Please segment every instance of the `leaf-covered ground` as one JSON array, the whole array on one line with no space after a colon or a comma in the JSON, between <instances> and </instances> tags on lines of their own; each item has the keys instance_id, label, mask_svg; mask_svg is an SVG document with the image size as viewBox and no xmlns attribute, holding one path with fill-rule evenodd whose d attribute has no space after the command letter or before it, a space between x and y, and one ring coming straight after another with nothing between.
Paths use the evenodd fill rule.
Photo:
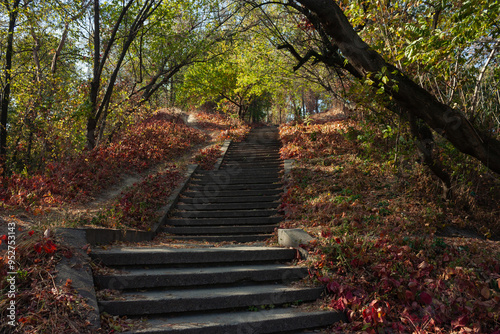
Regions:
<instances>
[{"instance_id":1,"label":"leaf-covered ground","mask_svg":"<svg viewBox=\"0 0 500 334\"><path fill-rule=\"evenodd\" d=\"M346 120L314 124L283 125L280 132L284 145L281 152L284 159L297 159L281 206L287 217L284 227L301 227L317 238L305 247L310 251L311 280L326 286L328 293L323 306L345 313L349 321L334 327L331 332L343 333L500 333L500 242L480 237L498 237L500 232L498 221L500 210L498 198L498 179L483 170L480 176L489 180L488 187L475 187L466 191L480 193L469 206L459 206L460 201L445 202L441 200L438 184L418 162L418 157L400 154L397 164L382 131L373 128L370 139L366 134L370 132L354 121ZM469 233L480 238L465 238Z\"/></svg>"}]
</instances>

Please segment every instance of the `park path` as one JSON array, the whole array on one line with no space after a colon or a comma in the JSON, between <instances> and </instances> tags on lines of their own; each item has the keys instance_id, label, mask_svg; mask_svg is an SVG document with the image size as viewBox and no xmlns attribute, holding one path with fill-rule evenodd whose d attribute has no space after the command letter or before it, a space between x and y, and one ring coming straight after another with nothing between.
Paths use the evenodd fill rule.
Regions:
<instances>
[{"instance_id":1,"label":"park path","mask_svg":"<svg viewBox=\"0 0 500 334\"><path fill-rule=\"evenodd\" d=\"M93 258L112 270L107 274L95 275L94 279L98 290L117 290L121 292L117 297L99 299L100 311L113 315L144 319L141 328L135 328L133 333L190 333L194 334L295 333L304 333L308 330L327 327L342 318L338 313L314 309L310 304L319 298L323 292L322 287L308 287L293 283L307 276L308 269L294 264L298 251L289 248L267 247L260 241L270 238L282 219L277 210L283 186L281 174L284 165L279 157L278 130L272 126L253 129L245 141L231 144L221 164L213 171L199 171L195 172L162 231L171 234L169 238L180 240L195 240L181 248L165 247L133 247L100 249L92 251ZM198 241L219 242L232 241L237 243L229 246L200 246Z\"/></svg>"}]
</instances>

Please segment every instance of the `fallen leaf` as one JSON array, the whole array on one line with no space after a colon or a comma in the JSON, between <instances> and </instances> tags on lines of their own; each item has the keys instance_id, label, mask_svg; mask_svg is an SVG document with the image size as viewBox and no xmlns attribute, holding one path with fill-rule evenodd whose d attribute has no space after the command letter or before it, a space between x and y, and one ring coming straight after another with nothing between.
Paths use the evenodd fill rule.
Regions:
<instances>
[{"instance_id":1,"label":"fallen leaf","mask_svg":"<svg viewBox=\"0 0 500 334\"><path fill-rule=\"evenodd\" d=\"M481 294L485 299L489 299L491 295L490 293L490 289L488 287L484 286L481 290Z\"/></svg>"},{"instance_id":2,"label":"fallen leaf","mask_svg":"<svg viewBox=\"0 0 500 334\"><path fill-rule=\"evenodd\" d=\"M428 305L430 305L432 302L432 297L426 292L422 292L420 295L420 301L425 304Z\"/></svg>"}]
</instances>

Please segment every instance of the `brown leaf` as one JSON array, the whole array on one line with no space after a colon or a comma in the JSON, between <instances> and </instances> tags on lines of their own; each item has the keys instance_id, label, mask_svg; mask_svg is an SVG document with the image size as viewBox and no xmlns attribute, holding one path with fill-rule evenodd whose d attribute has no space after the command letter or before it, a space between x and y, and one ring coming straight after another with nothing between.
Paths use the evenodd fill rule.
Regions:
<instances>
[{"instance_id":1,"label":"brown leaf","mask_svg":"<svg viewBox=\"0 0 500 334\"><path fill-rule=\"evenodd\" d=\"M481 290L481 294L485 299L489 299L491 295L490 293L490 289L488 287L484 286Z\"/></svg>"}]
</instances>

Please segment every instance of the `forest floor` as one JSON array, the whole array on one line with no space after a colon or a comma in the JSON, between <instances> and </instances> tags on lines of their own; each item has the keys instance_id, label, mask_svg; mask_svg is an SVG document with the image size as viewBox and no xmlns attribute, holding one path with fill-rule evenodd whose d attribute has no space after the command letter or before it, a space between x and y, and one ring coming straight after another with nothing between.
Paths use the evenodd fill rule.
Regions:
<instances>
[{"instance_id":1,"label":"forest floor","mask_svg":"<svg viewBox=\"0 0 500 334\"><path fill-rule=\"evenodd\" d=\"M461 175L471 183L465 186L459 182L453 187L453 200L443 200L440 185L419 162L419 157L410 150L413 144L410 139L400 138L398 151L387 128L380 128L339 115L322 115L320 119L300 124L282 126L280 133L283 144L282 159L296 159L288 189L282 200L282 207L286 216L284 227L301 227L317 238L304 247L310 251L311 281L325 284L329 293L322 306L345 312L349 322L335 327L331 331L342 333L500 333L500 204L500 181L498 176L473 163L466 165L477 172ZM464 156L457 156L456 160L467 161Z\"/></svg>"},{"instance_id":2,"label":"forest floor","mask_svg":"<svg viewBox=\"0 0 500 334\"><path fill-rule=\"evenodd\" d=\"M280 207L286 216L282 228L301 227L315 237L314 241L304 246L310 254L307 264L312 268L309 282L326 285L328 293L320 306L345 312L349 322L332 328L330 332L353 333L500 333L500 179L476 165L477 174L467 175L470 185L454 187L454 200L441 200L439 183L418 163L418 156L410 153L411 140L400 142L397 151L386 129L375 128L333 111L306 120L302 123L283 125L279 132L283 143L282 158L297 160ZM161 151L156 155L146 154L141 157L124 157L140 168L126 169L99 156L94 159L113 166L114 182L88 195L83 187L77 196L53 191L50 201L39 192L26 190L31 183L19 180L13 183L19 196L9 197L0 211L0 236L9 234L11 225L17 230L20 277L18 299L19 322L23 333L51 332L85 332L85 303L75 295L70 282L63 287L54 287L51 281L56 260L71 253L68 247L57 242L46 230L56 226L75 227L79 226L148 229L157 219L169 193L180 181L187 165L194 162L210 168L218 157L220 144L227 138L242 139L250 127L221 117L200 113L194 123L185 115L158 116L123 139L122 143L149 142L141 151ZM152 138L171 138L176 137L168 146L175 151L161 150ZM7 296L3 292L0 307L2 320L6 317ZM120 328L118 319L106 319L107 327L116 324L115 331ZM3 254L2 271L6 273L8 256ZM124 151L114 151L108 154L117 160ZM60 186L53 173L44 184L52 182ZM70 180L68 187L76 189L79 185ZM3 250L9 239L3 237ZM157 242L169 242L165 236ZM139 149L131 144L126 149ZM8 288L3 279L2 290ZM153 124L166 121L161 127ZM167 190L156 191L159 185Z\"/></svg>"}]
</instances>

